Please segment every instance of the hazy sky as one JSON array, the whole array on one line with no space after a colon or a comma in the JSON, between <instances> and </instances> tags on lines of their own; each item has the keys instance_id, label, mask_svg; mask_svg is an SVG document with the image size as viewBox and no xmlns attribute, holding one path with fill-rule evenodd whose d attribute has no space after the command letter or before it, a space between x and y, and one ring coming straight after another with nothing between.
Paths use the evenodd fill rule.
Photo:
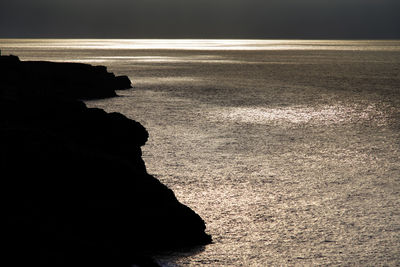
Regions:
<instances>
[{"instance_id":1,"label":"hazy sky","mask_svg":"<svg viewBox=\"0 0 400 267\"><path fill-rule=\"evenodd\" d=\"M0 38L11 37L122 38L400 38L400 0L0 0Z\"/></svg>"}]
</instances>

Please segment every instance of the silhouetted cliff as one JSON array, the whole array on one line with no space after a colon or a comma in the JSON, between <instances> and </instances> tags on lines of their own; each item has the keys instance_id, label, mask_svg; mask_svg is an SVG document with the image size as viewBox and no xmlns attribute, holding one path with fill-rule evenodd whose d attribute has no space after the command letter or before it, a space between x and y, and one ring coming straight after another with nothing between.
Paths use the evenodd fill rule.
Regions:
<instances>
[{"instance_id":1,"label":"silhouetted cliff","mask_svg":"<svg viewBox=\"0 0 400 267\"><path fill-rule=\"evenodd\" d=\"M124 89L130 87L130 81L126 76L116 77L105 68L73 63L21 62L17 57L1 56L0 62L0 167L4 193L2 207L6 224L3 229L2 240L8 244L5 253L15 266L40 264L44 266L129 266L133 263L152 264L141 256L143 252L211 243L211 237L205 233L205 225L202 219L188 207L178 202L171 190L147 173L141 154L141 149L149 135L142 125L118 113L107 113L101 109L87 108L81 99L115 96L115 89Z\"/></svg>"},{"instance_id":2,"label":"silhouetted cliff","mask_svg":"<svg viewBox=\"0 0 400 267\"><path fill-rule=\"evenodd\" d=\"M88 64L76 63L63 63L40 61L20 61L18 57L14 56L2 56L1 59L2 90L6 90L7 86L12 86L12 93L21 96L52 96L77 99L84 99L103 98L116 96L115 90L120 90L132 88L128 76L116 76L112 73L108 72L106 66L93 66ZM14 87L17 86L18 90Z\"/></svg>"}]
</instances>

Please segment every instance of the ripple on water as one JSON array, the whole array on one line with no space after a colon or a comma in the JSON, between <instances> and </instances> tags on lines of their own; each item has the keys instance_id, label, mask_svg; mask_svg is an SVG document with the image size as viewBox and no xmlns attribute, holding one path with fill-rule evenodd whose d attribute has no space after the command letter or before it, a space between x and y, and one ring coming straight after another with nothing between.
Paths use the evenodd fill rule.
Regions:
<instances>
[{"instance_id":1,"label":"ripple on water","mask_svg":"<svg viewBox=\"0 0 400 267\"><path fill-rule=\"evenodd\" d=\"M215 110L209 113L209 118L212 120L226 120L235 121L243 123L268 124L275 122L287 122L297 124L308 124L323 125L346 123L352 123L365 121L369 121L373 119L381 125L385 123L385 119L383 113L374 106L370 105L364 107L355 105L326 105L328 106L312 107L299 106L271 108L257 107L232 107Z\"/></svg>"}]
</instances>

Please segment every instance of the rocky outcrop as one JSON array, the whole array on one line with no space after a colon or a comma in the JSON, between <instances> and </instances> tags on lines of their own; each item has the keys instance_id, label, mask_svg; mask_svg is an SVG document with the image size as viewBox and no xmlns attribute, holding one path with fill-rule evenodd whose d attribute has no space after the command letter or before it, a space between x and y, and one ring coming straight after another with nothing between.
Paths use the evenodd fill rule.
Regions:
<instances>
[{"instance_id":1,"label":"rocky outcrop","mask_svg":"<svg viewBox=\"0 0 400 267\"><path fill-rule=\"evenodd\" d=\"M1 69L3 92L29 96L36 96L41 95L77 99L84 99L103 98L116 96L115 90L122 90L131 88L130 79L126 76L116 76L112 73L108 72L106 66L93 66L88 64L76 63L63 63L40 61L20 61L18 57L14 56L2 56L0 59L0 64L4 67ZM15 83L22 89L15 91ZM12 93L7 90L10 84L12 88Z\"/></svg>"},{"instance_id":2,"label":"rocky outcrop","mask_svg":"<svg viewBox=\"0 0 400 267\"><path fill-rule=\"evenodd\" d=\"M211 243L211 237L205 233L205 223L193 210L178 202L173 192L147 172L141 156L141 149L149 135L142 125L118 113L107 113L100 109L88 108L78 98L94 98L115 95L114 89L127 88L128 78L119 78L107 72L105 68L81 64L41 62L21 62L15 57L4 57L0 58L0 165L3 194L2 208L5 224L2 235L3 242L7 243L5 254L18 266L26 265L57 266L129 266L133 263L148 265L152 263L144 255L158 249L169 249Z\"/></svg>"}]
</instances>

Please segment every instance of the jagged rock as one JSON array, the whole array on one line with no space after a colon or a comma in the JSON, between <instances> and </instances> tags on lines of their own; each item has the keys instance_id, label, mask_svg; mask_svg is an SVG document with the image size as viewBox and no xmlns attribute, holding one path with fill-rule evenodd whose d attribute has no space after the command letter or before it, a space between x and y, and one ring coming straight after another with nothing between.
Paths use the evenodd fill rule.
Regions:
<instances>
[{"instance_id":1,"label":"jagged rock","mask_svg":"<svg viewBox=\"0 0 400 267\"><path fill-rule=\"evenodd\" d=\"M173 192L147 172L141 156L141 149L149 135L142 125L118 113L107 113L100 109L90 108L75 98L98 97L106 93L96 93L98 82L93 80L108 81L108 86L101 86L99 90L114 90L111 86L114 75L106 72L106 68L81 64L38 62L22 62L14 57L0 57L0 84L0 167L2 180L3 198L2 207L5 224L2 235L3 242L9 243L5 255L14 260L15 266L39 264L43 266L127 266L136 262L152 262L142 255L146 251L150 251L211 243L211 237L205 233L205 223L193 210L178 202ZM75 88L87 88L83 93Z\"/></svg>"},{"instance_id":2,"label":"jagged rock","mask_svg":"<svg viewBox=\"0 0 400 267\"><path fill-rule=\"evenodd\" d=\"M132 88L131 82L128 76L122 75L124 76L116 76L116 82L118 86L119 90L125 89L129 89Z\"/></svg>"},{"instance_id":3,"label":"jagged rock","mask_svg":"<svg viewBox=\"0 0 400 267\"><path fill-rule=\"evenodd\" d=\"M63 63L40 61L20 61L18 57L14 56L0 56L0 68L2 76L3 93L10 94L22 94L26 96L51 96L78 99L84 99L103 98L116 96L115 90L121 90L131 88L131 82L127 76L116 76L112 73L108 72L106 67L102 66L93 66L88 64L78 63ZM11 85L14 91L10 93L7 88ZM15 92L15 86L19 88Z\"/></svg>"}]
</instances>

